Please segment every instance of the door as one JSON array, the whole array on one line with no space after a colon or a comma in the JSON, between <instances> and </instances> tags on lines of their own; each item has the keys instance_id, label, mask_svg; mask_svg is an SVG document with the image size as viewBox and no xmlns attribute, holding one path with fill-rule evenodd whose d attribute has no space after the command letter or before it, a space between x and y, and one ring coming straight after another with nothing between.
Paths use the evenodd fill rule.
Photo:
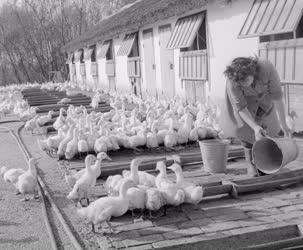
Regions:
<instances>
[{"instance_id":1,"label":"door","mask_svg":"<svg viewBox=\"0 0 303 250\"><path fill-rule=\"evenodd\" d=\"M116 88L115 77L109 77L111 76L108 77L109 83L109 89L115 91L116 91Z\"/></svg>"},{"instance_id":2,"label":"door","mask_svg":"<svg viewBox=\"0 0 303 250\"><path fill-rule=\"evenodd\" d=\"M154 48L153 37L153 33L152 29L148 29L143 31L143 40L144 64L145 74L146 86L147 92L155 96L157 94L156 81L156 68L155 61Z\"/></svg>"},{"instance_id":3,"label":"door","mask_svg":"<svg viewBox=\"0 0 303 250\"><path fill-rule=\"evenodd\" d=\"M170 97L174 97L175 93L175 88L174 67L174 53L172 49L167 49L166 46L170 38L171 32L171 26L169 23L168 25L160 26L159 29L159 42L160 50L161 72L161 81L163 94L164 94Z\"/></svg>"}]
</instances>

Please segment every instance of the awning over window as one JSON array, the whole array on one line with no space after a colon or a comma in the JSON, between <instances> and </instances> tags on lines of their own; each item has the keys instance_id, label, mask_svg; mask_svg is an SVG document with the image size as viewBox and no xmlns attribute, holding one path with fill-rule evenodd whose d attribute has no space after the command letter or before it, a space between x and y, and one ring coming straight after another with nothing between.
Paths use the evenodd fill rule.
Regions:
<instances>
[{"instance_id":1,"label":"awning over window","mask_svg":"<svg viewBox=\"0 0 303 250\"><path fill-rule=\"evenodd\" d=\"M90 60L91 58L91 56L93 52L94 48L92 47L88 48L85 48L84 51L84 60Z\"/></svg>"},{"instance_id":2,"label":"awning over window","mask_svg":"<svg viewBox=\"0 0 303 250\"><path fill-rule=\"evenodd\" d=\"M121 45L117 53L117 56L128 56L130 53L134 43L136 39L137 33L136 31L135 33L127 34L123 40Z\"/></svg>"},{"instance_id":3,"label":"awning over window","mask_svg":"<svg viewBox=\"0 0 303 250\"><path fill-rule=\"evenodd\" d=\"M73 53L69 53L66 61L66 64L68 64L72 63L72 61L74 54Z\"/></svg>"},{"instance_id":4,"label":"awning over window","mask_svg":"<svg viewBox=\"0 0 303 250\"><path fill-rule=\"evenodd\" d=\"M80 61L83 51L84 50L79 50L75 52L75 56L74 61L75 63Z\"/></svg>"},{"instance_id":5,"label":"awning over window","mask_svg":"<svg viewBox=\"0 0 303 250\"><path fill-rule=\"evenodd\" d=\"M97 53L97 58L105 58L107 53L109 49L111 44L111 40L107 41L106 41L98 48Z\"/></svg>"},{"instance_id":6,"label":"awning over window","mask_svg":"<svg viewBox=\"0 0 303 250\"><path fill-rule=\"evenodd\" d=\"M303 0L255 0L251 8L243 26L238 37L241 38L259 36L277 34L286 33L295 31L302 15L303 4Z\"/></svg>"},{"instance_id":7,"label":"awning over window","mask_svg":"<svg viewBox=\"0 0 303 250\"><path fill-rule=\"evenodd\" d=\"M200 13L198 14L197 14L182 18L178 19L167 45L167 48L171 49L182 48L186 48L191 46L203 21L205 17L205 13Z\"/></svg>"}]
</instances>

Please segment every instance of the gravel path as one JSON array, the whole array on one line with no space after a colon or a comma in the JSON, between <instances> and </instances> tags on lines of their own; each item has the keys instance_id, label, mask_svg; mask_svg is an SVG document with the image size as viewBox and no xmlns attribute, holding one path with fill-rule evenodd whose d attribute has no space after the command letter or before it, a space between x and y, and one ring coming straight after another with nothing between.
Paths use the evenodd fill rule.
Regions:
<instances>
[{"instance_id":1,"label":"gravel path","mask_svg":"<svg viewBox=\"0 0 303 250\"><path fill-rule=\"evenodd\" d=\"M45 226L41 208L41 200L33 200L26 202L21 201L22 196L16 196L14 187L10 184L6 183L1 178L0 183L0 249L10 250L11 249L45 249L43 250L51 249L47 232ZM0 165L10 168L21 168L26 169L27 167L23 155L15 141L8 132L6 133L0 130ZM10 124L10 127L18 127L21 123ZM7 125L0 125L1 126L9 126Z\"/></svg>"}]
</instances>

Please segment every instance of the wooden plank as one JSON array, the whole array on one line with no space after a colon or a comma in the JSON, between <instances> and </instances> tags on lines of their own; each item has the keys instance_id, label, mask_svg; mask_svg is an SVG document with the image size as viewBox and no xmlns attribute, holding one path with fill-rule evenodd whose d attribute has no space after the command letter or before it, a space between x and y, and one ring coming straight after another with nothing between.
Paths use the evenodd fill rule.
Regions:
<instances>
[{"instance_id":1,"label":"wooden plank","mask_svg":"<svg viewBox=\"0 0 303 250\"><path fill-rule=\"evenodd\" d=\"M287 22L293 9L294 5L296 1L297 0L288 0L284 2L286 3L285 4L283 10L279 19L276 25L276 29L278 30L282 29L281 30L285 28L285 25Z\"/></svg>"},{"instance_id":2,"label":"wooden plank","mask_svg":"<svg viewBox=\"0 0 303 250\"><path fill-rule=\"evenodd\" d=\"M300 20L301 15L302 17L303 1L299 0L297 0L292 10L291 14L288 19L285 25L285 27L293 28L297 26Z\"/></svg>"},{"instance_id":3,"label":"wooden plank","mask_svg":"<svg viewBox=\"0 0 303 250\"><path fill-rule=\"evenodd\" d=\"M261 2L259 9L255 17L254 21L251 26L250 31L253 33L260 33L257 31L259 31L258 29L264 17L264 15L268 6L269 1L265 0Z\"/></svg>"},{"instance_id":4,"label":"wooden plank","mask_svg":"<svg viewBox=\"0 0 303 250\"><path fill-rule=\"evenodd\" d=\"M303 97L302 99L303 93L303 86L288 85L289 91L289 107L290 111L294 110L297 114L298 115L299 119L296 119L296 126L299 131L303 131L303 119L300 119L302 116L303 118Z\"/></svg>"},{"instance_id":5,"label":"wooden plank","mask_svg":"<svg viewBox=\"0 0 303 250\"><path fill-rule=\"evenodd\" d=\"M285 59L284 56L284 49L282 48L276 50L276 70L278 71L279 75L283 80L284 78L285 73L284 70Z\"/></svg>"},{"instance_id":6,"label":"wooden plank","mask_svg":"<svg viewBox=\"0 0 303 250\"><path fill-rule=\"evenodd\" d=\"M202 78L203 67L201 58L203 57L199 55L198 57L197 55L197 78Z\"/></svg>"},{"instance_id":7,"label":"wooden plank","mask_svg":"<svg viewBox=\"0 0 303 250\"><path fill-rule=\"evenodd\" d=\"M188 62L188 76L191 77L192 77L192 57L191 56L187 56Z\"/></svg>"},{"instance_id":8,"label":"wooden plank","mask_svg":"<svg viewBox=\"0 0 303 250\"><path fill-rule=\"evenodd\" d=\"M179 58L179 77L181 78L184 74L184 61L183 63L184 59L181 55Z\"/></svg>"},{"instance_id":9,"label":"wooden plank","mask_svg":"<svg viewBox=\"0 0 303 250\"><path fill-rule=\"evenodd\" d=\"M297 81L302 81L303 83L303 72L302 68L303 62L303 47L299 47L301 48L296 48L296 53L295 57L296 55L295 62L295 78L293 78Z\"/></svg>"},{"instance_id":10,"label":"wooden plank","mask_svg":"<svg viewBox=\"0 0 303 250\"><path fill-rule=\"evenodd\" d=\"M206 80L207 78L207 58L206 56L202 56L202 74L201 78Z\"/></svg>"},{"instance_id":11,"label":"wooden plank","mask_svg":"<svg viewBox=\"0 0 303 250\"><path fill-rule=\"evenodd\" d=\"M262 1L263 0L255 0L251 9L249 13L241 30L239 36L244 36L250 33L251 33L251 27L254 21L256 15L257 15L260 5L261 7Z\"/></svg>"},{"instance_id":12,"label":"wooden plank","mask_svg":"<svg viewBox=\"0 0 303 250\"><path fill-rule=\"evenodd\" d=\"M303 47L303 38L295 38L297 39L284 40L276 41L261 43L259 46L260 49L264 49L283 48L287 48L292 47L290 48L297 47Z\"/></svg>"},{"instance_id":13,"label":"wooden plank","mask_svg":"<svg viewBox=\"0 0 303 250\"><path fill-rule=\"evenodd\" d=\"M197 56L196 55L192 57L193 63L192 75L193 77L197 77Z\"/></svg>"},{"instance_id":14,"label":"wooden plank","mask_svg":"<svg viewBox=\"0 0 303 250\"><path fill-rule=\"evenodd\" d=\"M269 1L268 0L269 4L267 8L266 12L258 29L258 33L259 32L261 33L265 31L272 16L277 5L278 1Z\"/></svg>"},{"instance_id":15,"label":"wooden plank","mask_svg":"<svg viewBox=\"0 0 303 250\"><path fill-rule=\"evenodd\" d=\"M276 59L275 56L276 56L275 49L271 49L269 50L268 51L268 59L274 66L275 64Z\"/></svg>"},{"instance_id":16,"label":"wooden plank","mask_svg":"<svg viewBox=\"0 0 303 250\"><path fill-rule=\"evenodd\" d=\"M266 54L267 56L266 49L259 49L259 57L262 59L266 60L267 59Z\"/></svg>"},{"instance_id":17,"label":"wooden plank","mask_svg":"<svg viewBox=\"0 0 303 250\"><path fill-rule=\"evenodd\" d=\"M286 2L286 0L277 0L278 2L276 7L272 15L271 20L270 20L266 29L265 32L269 32L269 33L276 29L275 28L275 27L280 17L283 10L284 6Z\"/></svg>"}]
</instances>

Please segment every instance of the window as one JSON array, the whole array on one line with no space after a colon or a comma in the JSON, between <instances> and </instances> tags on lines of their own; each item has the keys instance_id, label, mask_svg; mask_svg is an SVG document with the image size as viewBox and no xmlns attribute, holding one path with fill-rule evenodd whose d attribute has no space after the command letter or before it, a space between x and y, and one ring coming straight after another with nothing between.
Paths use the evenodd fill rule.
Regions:
<instances>
[{"instance_id":1,"label":"window","mask_svg":"<svg viewBox=\"0 0 303 250\"><path fill-rule=\"evenodd\" d=\"M303 19L301 16L301 19L298 25L296 32L296 37L301 38L303 37Z\"/></svg>"},{"instance_id":2,"label":"window","mask_svg":"<svg viewBox=\"0 0 303 250\"><path fill-rule=\"evenodd\" d=\"M91 62L96 62L96 45L94 45L89 48L92 50L91 55Z\"/></svg>"},{"instance_id":3,"label":"window","mask_svg":"<svg viewBox=\"0 0 303 250\"><path fill-rule=\"evenodd\" d=\"M296 32L300 33L301 28L297 29L300 20L302 16L303 2L302 0L255 0L243 25L239 34L239 38L254 37L261 37L259 41L267 41L280 40L291 39L295 36L290 34Z\"/></svg>"},{"instance_id":4,"label":"window","mask_svg":"<svg viewBox=\"0 0 303 250\"><path fill-rule=\"evenodd\" d=\"M139 57L139 51L138 38L138 34L136 34L134 42L132 48L130 52L129 57Z\"/></svg>"},{"instance_id":5,"label":"window","mask_svg":"<svg viewBox=\"0 0 303 250\"><path fill-rule=\"evenodd\" d=\"M181 51L189 51L202 50L206 50L206 32L205 23L205 19L204 19L197 33L196 34L194 41L190 47L185 48L181 48Z\"/></svg>"},{"instance_id":6,"label":"window","mask_svg":"<svg viewBox=\"0 0 303 250\"><path fill-rule=\"evenodd\" d=\"M84 63L84 49L80 49L80 54L81 52L80 57L80 63Z\"/></svg>"},{"instance_id":7,"label":"window","mask_svg":"<svg viewBox=\"0 0 303 250\"><path fill-rule=\"evenodd\" d=\"M190 50L199 50L206 49L206 43L205 20L205 12L196 14L178 19L178 20L171 35L168 43L166 48L173 49L179 49L187 51Z\"/></svg>"},{"instance_id":8,"label":"window","mask_svg":"<svg viewBox=\"0 0 303 250\"><path fill-rule=\"evenodd\" d=\"M113 60L114 56L113 58L113 49L112 42L111 40L106 54L106 60Z\"/></svg>"},{"instance_id":9,"label":"window","mask_svg":"<svg viewBox=\"0 0 303 250\"><path fill-rule=\"evenodd\" d=\"M138 34L136 31L135 33L131 33L126 35L125 36L119 49L117 53L117 56L123 56L134 57L138 57L139 55L138 38Z\"/></svg>"},{"instance_id":10,"label":"window","mask_svg":"<svg viewBox=\"0 0 303 250\"><path fill-rule=\"evenodd\" d=\"M259 39L259 40L262 44L262 42L267 42L283 40L293 39L294 38L294 34L290 32L289 33L279 34L269 35L265 36L261 36Z\"/></svg>"}]
</instances>

